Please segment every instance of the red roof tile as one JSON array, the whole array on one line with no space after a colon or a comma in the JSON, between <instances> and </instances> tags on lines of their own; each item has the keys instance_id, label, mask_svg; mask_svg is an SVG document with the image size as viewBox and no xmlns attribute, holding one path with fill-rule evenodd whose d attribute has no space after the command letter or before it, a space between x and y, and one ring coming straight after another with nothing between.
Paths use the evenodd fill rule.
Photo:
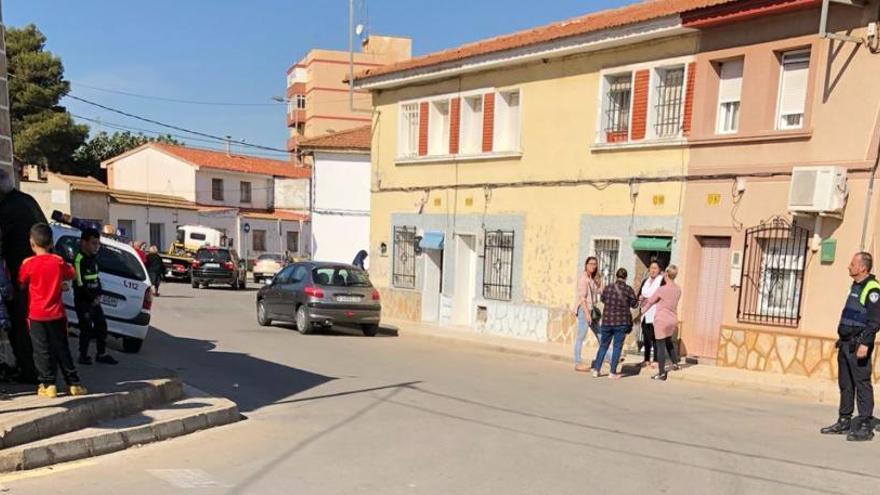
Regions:
<instances>
[{"instance_id":1,"label":"red roof tile","mask_svg":"<svg viewBox=\"0 0 880 495\"><path fill-rule=\"evenodd\" d=\"M310 177L309 169L288 161L275 160L245 155L229 154L219 151L214 151L160 143L150 143L146 145L155 148L179 158L201 168L207 168L291 178L306 178Z\"/></svg>"},{"instance_id":2,"label":"red roof tile","mask_svg":"<svg viewBox=\"0 0 880 495\"><path fill-rule=\"evenodd\" d=\"M605 10L559 22L476 42L410 59L399 63L373 68L359 73L356 78L360 80L367 80L373 77L467 59L472 57L510 50L617 27L653 20L694 10L739 1L737 0L650 0L613 9Z\"/></svg>"},{"instance_id":3,"label":"red roof tile","mask_svg":"<svg viewBox=\"0 0 880 495\"><path fill-rule=\"evenodd\" d=\"M341 150L359 150L368 151L371 149L372 131L371 124L353 129L338 132L305 140L299 143L298 147L301 149L318 149Z\"/></svg>"},{"instance_id":4,"label":"red roof tile","mask_svg":"<svg viewBox=\"0 0 880 495\"><path fill-rule=\"evenodd\" d=\"M269 211L250 211L244 209L240 210L242 217L246 218L270 220L297 221L307 221L309 218L308 214L288 210L276 209Z\"/></svg>"}]
</instances>

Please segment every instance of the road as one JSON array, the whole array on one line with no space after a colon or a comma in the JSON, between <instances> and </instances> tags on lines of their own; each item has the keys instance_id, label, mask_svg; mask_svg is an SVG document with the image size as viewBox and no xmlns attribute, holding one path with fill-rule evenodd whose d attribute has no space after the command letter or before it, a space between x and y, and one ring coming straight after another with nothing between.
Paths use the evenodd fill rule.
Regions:
<instances>
[{"instance_id":1,"label":"road","mask_svg":"<svg viewBox=\"0 0 880 495\"><path fill-rule=\"evenodd\" d=\"M141 354L145 358L178 371L187 383L236 400L247 419L236 424L87 461L1 478L0 484L8 493L33 494L337 494L433 494L704 493L709 494L880 493L880 444L850 444L840 437L822 437L817 428L835 419L835 408L792 399L674 381L660 383L640 378L611 381L574 373L568 364L496 353L459 344L406 335L365 338L357 332L340 331L304 336L287 327L260 328L254 320L254 291L194 290L184 285L166 284L154 307L154 328Z\"/></svg>"}]
</instances>

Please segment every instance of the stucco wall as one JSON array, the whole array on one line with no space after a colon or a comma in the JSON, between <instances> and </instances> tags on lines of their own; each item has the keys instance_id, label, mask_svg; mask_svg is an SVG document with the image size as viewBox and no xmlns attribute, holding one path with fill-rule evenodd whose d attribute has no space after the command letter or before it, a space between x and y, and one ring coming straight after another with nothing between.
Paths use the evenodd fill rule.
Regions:
<instances>
[{"instance_id":1,"label":"stucco wall","mask_svg":"<svg viewBox=\"0 0 880 495\"><path fill-rule=\"evenodd\" d=\"M151 243L149 223L158 223L163 225L162 244L156 247L161 251L165 251L176 237L176 230L178 226L187 225L196 225L199 221L198 212L194 210L128 205L116 203L111 203L109 208L110 224L118 225L119 220L133 220L135 232L129 234L136 240Z\"/></svg>"},{"instance_id":2,"label":"stucco wall","mask_svg":"<svg viewBox=\"0 0 880 495\"><path fill-rule=\"evenodd\" d=\"M275 178L274 181L274 208L297 210L307 210L309 206L309 179L297 179Z\"/></svg>"},{"instance_id":3,"label":"stucco wall","mask_svg":"<svg viewBox=\"0 0 880 495\"><path fill-rule=\"evenodd\" d=\"M272 208L273 184L272 178L266 176L225 172L213 169L204 168L197 171L195 175L196 203L203 205L230 206L234 207L264 209ZM222 200L214 200L212 196L212 179L222 179L224 195ZM242 202L240 182L251 182L251 202Z\"/></svg>"},{"instance_id":4,"label":"stucco wall","mask_svg":"<svg viewBox=\"0 0 880 495\"><path fill-rule=\"evenodd\" d=\"M151 148L147 148L120 159L112 164L112 173L107 174L110 188L176 196L192 201L196 201L195 186L195 168L178 159Z\"/></svg>"}]
</instances>

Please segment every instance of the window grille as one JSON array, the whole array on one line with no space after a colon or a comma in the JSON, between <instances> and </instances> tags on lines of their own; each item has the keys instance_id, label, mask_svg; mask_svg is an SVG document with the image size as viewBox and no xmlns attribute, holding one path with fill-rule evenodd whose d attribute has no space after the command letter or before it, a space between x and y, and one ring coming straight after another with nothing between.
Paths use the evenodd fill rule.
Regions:
<instances>
[{"instance_id":1,"label":"window grille","mask_svg":"<svg viewBox=\"0 0 880 495\"><path fill-rule=\"evenodd\" d=\"M401 105L399 141L399 155L402 157L414 157L418 155L419 133L419 124L420 108L418 102Z\"/></svg>"},{"instance_id":2,"label":"window grille","mask_svg":"<svg viewBox=\"0 0 880 495\"><path fill-rule=\"evenodd\" d=\"M415 245L416 231L415 227L404 227L394 227L394 252L392 274L392 282L395 287L408 288L415 288L415 272L416 268L415 257Z\"/></svg>"},{"instance_id":3,"label":"window grille","mask_svg":"<svg viewBox=\"0 0 880 495\"><path fill-rule=\"evenodd\" d=\"M618 267L618 263L620 246L620 241L616 239L596 239L594 242L594 252L598 262L598 268L605 286L615 281L615 273Z\"/></svg>"},{"instance_id":4,"label":"window grille","mask_svg":"<svg viewBox=\"0 0 880 495\"><path fill-rule=\"evenodd\" d=\"M502 300L512 300L514 237L514 231L489 231L485 232L484 253L483 297L487 299Z\"/></svg>"},{"instance_id":5,"label":"window grille","mask_svg":"<svg viewBox=\"0 0 880 495\"><path fill-rule=\"evenodd\" d=\"M801 306L806 257L810 235L808 230L790 223L784 219L777 218L746 231L744 250L744 264L738 303L738 320L753 323L795 327L799 324L801 313Z\"/></svg>"},{"instance_id":6,"label":"window grille","mask_svg":"<svg viewBox=\"0 0 880 495\"><path fill-rule=\"evenodd\" d=\"M606 142L614 142L627 141L629 134L630 106L631 105L632 83L630 74L615 76L608 79L608 89L606 94L605 115L605 136Z\"/></svg>"},{"instance_id":7,"label":"window grille","mask_svg":"<svg viewBox=\"0 0 880 495\"><path fill-rule=\"evenodd\" d=\"M684 67L660 70L656 90L656 97L654 127L656 137L668 137L678 135L681 129L681 125L684 78Z\"/></svg>"}]
</instances>

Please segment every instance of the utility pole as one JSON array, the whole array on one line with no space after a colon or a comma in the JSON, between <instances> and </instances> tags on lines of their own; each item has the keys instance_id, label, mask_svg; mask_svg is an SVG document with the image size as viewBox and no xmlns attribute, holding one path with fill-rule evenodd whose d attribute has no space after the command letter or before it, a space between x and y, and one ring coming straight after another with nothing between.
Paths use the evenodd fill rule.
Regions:
<instances>
[{"instance_id":1,"label":"utility pole","mask_svg":"<svg viewBox=\"0 0 880 495\"><path fill-rule=\"evenodd\" d=\"M349 25L348 29L349 41L349 107L350 111L354 111L354 41L354 0L349 0Z\"/></svg>"}]
</instances>

